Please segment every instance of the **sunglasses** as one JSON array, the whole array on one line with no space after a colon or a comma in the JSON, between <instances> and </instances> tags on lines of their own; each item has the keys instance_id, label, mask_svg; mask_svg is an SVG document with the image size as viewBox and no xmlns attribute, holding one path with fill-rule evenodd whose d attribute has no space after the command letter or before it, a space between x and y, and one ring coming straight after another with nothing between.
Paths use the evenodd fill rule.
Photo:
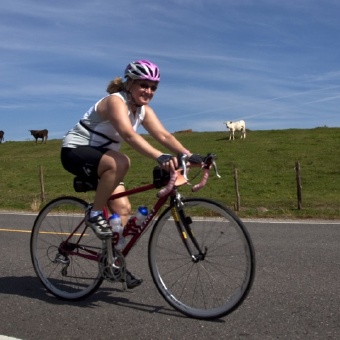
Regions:
<instances>
[{"instance_id":1,"label":"sunglasses","mask_svg":"<svg viewBox=\"0 0 340 340\"><path fill-rule=\"evenodd\" d=\"M141 88L146 90L150 88L152 92L155 92L157 89L157 85L149 85L146 83L140 83L139 85Z\"/></svg>"}]
</instances>

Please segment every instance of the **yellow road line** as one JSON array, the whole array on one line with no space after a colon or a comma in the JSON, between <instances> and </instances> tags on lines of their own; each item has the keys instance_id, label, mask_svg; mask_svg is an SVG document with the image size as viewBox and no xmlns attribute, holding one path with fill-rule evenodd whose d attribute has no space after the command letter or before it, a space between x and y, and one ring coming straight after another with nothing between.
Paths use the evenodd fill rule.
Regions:
<instances>
[{"instance_id":1,"label":"yellow road line","mask_svg":"<svg viewBox=\"0 0 340 340\"><path fill-rule=\"evenodd\" d=\"M12 232L27 233L31 233L31 230L26 230L8 229L4 229L0 228L0 231ZM70 235L69 233L55 232L40 232L40 234L44 234L61 235ZM72 235L76 236L80 236L81 234L79 233L77 233ZM82 236L89 236L89 234L85 234Z\"/></svg>"},{"instance_id":2,"label":"yellow road line","mask_svg":"<svg viewBox=\"0 0 340 340\"><path fill-rule=\"evenodd\" d=\"M30 233L31 233L31 230L25 230L9 229L1 229L0 227L0 231L15 232Z\"/></svg>"}]
</instances>

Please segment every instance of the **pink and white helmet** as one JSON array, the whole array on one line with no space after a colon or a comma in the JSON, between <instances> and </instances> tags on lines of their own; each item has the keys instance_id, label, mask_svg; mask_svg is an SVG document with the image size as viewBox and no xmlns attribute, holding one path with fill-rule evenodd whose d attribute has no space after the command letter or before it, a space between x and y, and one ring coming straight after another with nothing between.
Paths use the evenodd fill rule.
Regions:
<instances>
[{"instance_id":1,"label":"pink and white helmet","mask_svg":"<svg viewBox=\"0 0 340 340\"><path fill-rule=\"evenodd\" d=\"M140 60L132 62L126 67L124 74L125 77L128 77L135 80L140 80L142 79L159 82L160 80L160 73L159 69L156 65L151 62L147 60Z\"/></svg>"}]
</instances>

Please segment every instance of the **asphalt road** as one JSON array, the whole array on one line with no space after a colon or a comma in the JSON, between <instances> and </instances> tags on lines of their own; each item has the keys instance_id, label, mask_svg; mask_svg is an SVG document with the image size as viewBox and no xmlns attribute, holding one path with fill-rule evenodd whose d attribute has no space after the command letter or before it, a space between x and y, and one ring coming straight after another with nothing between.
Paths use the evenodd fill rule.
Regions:
<instances>
[{"instance_id":1,"label":"asphalt road","mask_svg":"<svg viewBox=\"0 0 340 340\"><path fill-rule=\"evenodd\" d=\"M110 339L114 338L127 339L340 339L340 222L316 222L286 223L262 221L247 221L246 224L254 243L257 257L257 270L254 285L250 295L240 308L225 318L213 321L201 321L188 318L180 314L167 305L153 285L148 269L147 258L147 237L141 240L127 258L130 271L144 278L143 285L129 292L122 291L120 284L104 283L97 293L80 302L69 302L61 301L47 294L37 278L31 264L29 249L30 230L34 219L34 215L18 215L0 214L0 247L1 251L0 272L0 334L21 339Z\"/></svg>"}]
</instances>

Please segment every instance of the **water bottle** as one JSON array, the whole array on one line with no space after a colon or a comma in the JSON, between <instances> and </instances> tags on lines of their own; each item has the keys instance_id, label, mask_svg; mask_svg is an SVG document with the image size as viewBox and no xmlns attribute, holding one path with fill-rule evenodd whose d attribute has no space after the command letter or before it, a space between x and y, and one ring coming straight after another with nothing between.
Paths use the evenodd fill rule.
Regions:
<instances>
[{"instance_id":1,"label":"water bottle","mask_svg":"<svg viewBox=\"0 0 340 340\"><path fill-rule=\"evenodd\" d=\"M109 219L109 223L112 228L114 240L115 240L114 245L115 249L120 250L122 250L124 248L125 244L125 239L123 235L123 229L121 219L119 214L114 213Z\"/></svg>"},{"instance_id":2,"label":"water bottle","mask_svg":"<svg viewBox=\"0 0 340 340\"><path fill-rule=\"evenodd\" d=\"M137 210L135 214L130 217L125 228L124 227L123 235L125 236L129 235L133 235L140 232L139 227L144 221L148 215L148 211L147 207L143 206L140 206Z\"/></svg>"},{"instance_id":3,"label":"water bottle","mask_svg":"<svg viewBox=\"0 0 340 340\"><path fill-rule=\"evenodd\" d=\"M135 219L136 217L135 224L136 226L140 226L144 221L148 215L148 210L146 206L140 206L137 210L135 214Z\"/></svg>"}]
</instances>

